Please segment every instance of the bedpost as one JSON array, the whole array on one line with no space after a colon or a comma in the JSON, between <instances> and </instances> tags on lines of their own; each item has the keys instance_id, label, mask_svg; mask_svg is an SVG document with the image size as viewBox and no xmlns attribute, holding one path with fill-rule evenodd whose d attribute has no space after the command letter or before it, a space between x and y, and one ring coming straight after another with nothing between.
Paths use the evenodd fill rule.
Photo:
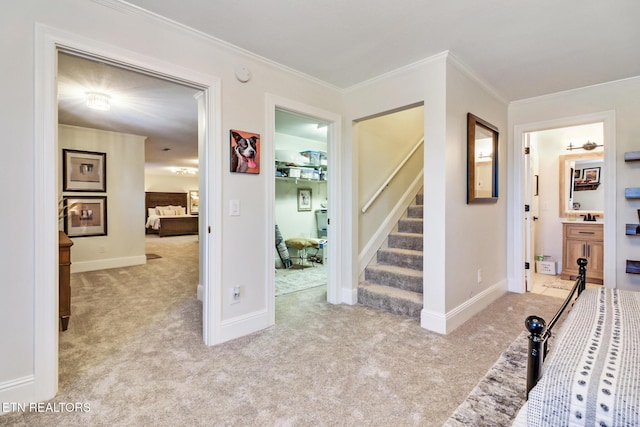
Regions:
<instances>
[{"instance_id":1,"label":"bedpost","mask_svg":"<svg viewBox=\"0 0 640 427\"><path fill-rule=\"evenodd\" d=\"M546 322L540 316L531 315L526 318L525 322L525 326L530 333L529 337L527 372L527 380L526 397L528 400L528 395L531 390L537 383L542 373L542 367L544 356L543 347L545 340L543 337L543 331L545 330Z\"/></svg>"},{"instance_id":2,"label":"bedpost","mask_svg":"<svg viewBox=\"0 0 640 427\"><path fill-rule=\"evenodd\" d=\"M586 267L588 263L587 259L583 258L578 258L577 263L579 267L578 274L578 280L580 280L580 283L578 287L577 292L578 296L585 290L586 284Z\"/></svg>"}]
</instances>

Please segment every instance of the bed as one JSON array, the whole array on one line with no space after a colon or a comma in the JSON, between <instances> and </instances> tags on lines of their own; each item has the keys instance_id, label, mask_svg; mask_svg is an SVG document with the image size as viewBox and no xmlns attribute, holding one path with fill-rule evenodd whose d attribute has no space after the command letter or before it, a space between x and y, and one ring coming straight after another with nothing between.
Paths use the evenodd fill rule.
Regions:
<instances>
[{"instance_id":1,"label":"bed","mask_svg":"<svg viewBox=\"0 0 640 427\"><path fill-rule=\"evenodd\" d=\"M578 260L581 271L573 290L548 326L538 316L529 316L525 322L530 333L527 375L527 401L518 413L513 426L571 426L575 425L612 426L640 426L640 292L605 288L584 289L586 260L582 258ZM560 328L547 357L547 340L551 335L551 329L566 307L570 307L575 294L576 299Z\"/></svg>"},{"instance_id":2,"label":"bed","mask_svg":"<svg viewBox=\"0 0 640 427\"><path fill-rule=\"evenodd\" d=\"M147 233L157 233L160 237L195 234L198 234L198 215L191 215L187 213L188 199L187 193L161 192L145 192L145 225Z\"/></svg>"}]
</instances>

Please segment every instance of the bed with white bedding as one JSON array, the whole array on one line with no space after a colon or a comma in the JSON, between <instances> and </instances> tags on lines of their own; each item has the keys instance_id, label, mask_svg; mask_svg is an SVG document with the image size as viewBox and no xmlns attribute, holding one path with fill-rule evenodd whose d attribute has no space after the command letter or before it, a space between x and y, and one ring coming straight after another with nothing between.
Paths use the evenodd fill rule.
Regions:
<instances>
[{"instance_id":1,"label":"bed with white bedding","mask_svg":"<svg viewBox=\"0 0 640 427\"><path fill-rule=\"evenodd\" d=\"M640 426L640 292L603 288L596 288L582 291L554 339L553 346L544 362L544 372L535 386L529 391L528 400L518 414L513 426Z\"/></svg>"},{"instance_id":2,"label":"bed with white bedding","mask_svg":"<svg viewBox=\"0 0 640 427\"><path fill-rule=\"evenodd\" d=\"M187 193L146 192L145 195L145 201L146 217L145 226L147 233L157 233L160 237L193 234L197 234L199 229L199 215L191 215L187 213Z\"/></svg>"}]
</instances>

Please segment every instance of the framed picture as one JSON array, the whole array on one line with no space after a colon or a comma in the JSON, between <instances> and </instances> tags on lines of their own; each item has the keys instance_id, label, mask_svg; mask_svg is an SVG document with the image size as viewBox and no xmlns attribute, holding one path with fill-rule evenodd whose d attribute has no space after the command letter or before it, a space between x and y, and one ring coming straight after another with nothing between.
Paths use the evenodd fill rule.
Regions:
<instances>
[{"instance_id":1,"label":"framed picture","mask_svg":"<svg viewBox=\"0 0 640 427\"><path fill-rule=\"evenodd\" d=\"M106 192L106 153L93 152L65 149L63 149L63 191Z\"/></svg>"},{"instance_id":2,"label":"framed picture","mask_svg":"<svg viewBox=\"0 0 640 427\"><path fill-rule=\"evenodd\" d=\"M197 191L189 191L189 210L190 214L198 214L199 212L199 192Z\"/></svg>"},{"instance_id":3,"label":"framed picture","mask_svg":"<svg viewBox=\"0 0 640 427\"><path fill-rule=\"evenodd\" d=\"M574 172L574 179L580 179L582 174L582 170L580 169L575 169Z\"/></svg>"},{"instance_id":4,"label":"framed picture","mask_svg":"<svg viewBox=\"0 0 640 427\"><path fill-rule=\"evenodd\" d=\"M65 214L64 219L64 232L70 237L77 237L98 236L107 235L107 202L106 197L100 196L89 196L83 197L69 196L65 196L64 199Z\"/></svg>"},{"instance_id":5,"label":"framed picture","mask_svg":"<svg viewBox=\"0 0 640 427\"><path fill-rule=\"evenodd\" d=\"M594 167L592 168L587 168L583 169L583 174L582 178L584 183L599 183L600 181L600 172L601 168L599 167Z\"/></svg>"},{"instance_id":6,"label":"framed picture","mask_svg":"<svg viewBox=\"0 0 640 427\"><path fill-rule=\"evenodd\" d=\"M253 133L230 129L230 143L231 163L230 168L231 172L255 174L260 174L260 135Z\"/></svg>"},{"instance_id":7,"label":"framed picture","mask_svg":"<svg viewBox=\"0 0 640 427\"><path fill-rule=\"evenodd\" d=\"M297 205L298 211L311 211L312 203L312 194L311 189L298 189L297 192L298 197L297 200Z\"/></svg>"}]
</instances>

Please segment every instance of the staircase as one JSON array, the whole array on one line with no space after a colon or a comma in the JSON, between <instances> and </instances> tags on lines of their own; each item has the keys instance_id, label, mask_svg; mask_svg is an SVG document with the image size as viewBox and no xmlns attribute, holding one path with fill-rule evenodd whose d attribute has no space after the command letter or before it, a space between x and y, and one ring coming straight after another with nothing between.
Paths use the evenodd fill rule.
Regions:
<instances>
[{"instance_id":1,"label":"staircase","mask_svg":"<svg viewBox=\"0 0 640 427\"><path fill-rule=\"evenodd\" d=\"M419 319L423 303L423 194L417 194L415 203L409 207L405 216L398 221L397 230L389 234L386 244L378 250L376 261L367 266L365 270L365 280L358 285L358 303L393 313Z\"/></svg>"}]
</instances>

